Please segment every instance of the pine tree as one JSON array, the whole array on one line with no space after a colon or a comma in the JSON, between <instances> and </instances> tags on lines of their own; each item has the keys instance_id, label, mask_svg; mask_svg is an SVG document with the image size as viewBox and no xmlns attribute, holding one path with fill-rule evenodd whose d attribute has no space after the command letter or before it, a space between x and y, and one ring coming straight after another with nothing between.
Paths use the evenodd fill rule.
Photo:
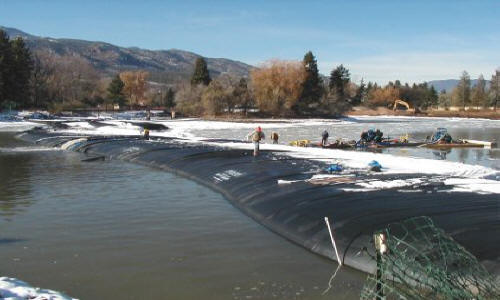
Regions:
<instances>
[{"instance_id":1,"label":"pine tree","mask_svg":"<svg viewBox=\"0 0 500 300\"><path fill-rule=\"evenodd\" d=\"M252 100L250 92L248 88L248 84L246 79L245 78L241 78L238 84L235 88L233 92L233 96L235 99L237 104L243 112L246 116L248 111L252 104Z\"/></svg>"},{"instance_id":2,"label":"pine tree","mask_svg":"<svg viewBox=\"0 0 500 300\"><path fill-rule=\"evenodd\" d=\"M437 92L435 88L431 84L431 86L428 93L429 95L429 103L428 103L430 107L435 106L439 105L438 104L439 97Z\"/></svg>"},{"instance_id":3,"label":"pine tree","mask_svg":"<svg viewBox=\"0 0 500 300\"><path fill-rule=\"evenodd\" d=\"M478 79L476 84L473 89L472 92L471 104L478 109L480 105L481 106L487 106L486 82L483 76L484 75L480 75Z\"/></svg>"},{"instance_id":4,"label":"pine tree","mask_svg":"<svg viewBox=\"0 0 500 300\"><path fill-rule=\"evenodd\" d=\"M26 107L30 105L30 81L34 65L31 53L25 44L22 38L19 37L10 42L12 55L12 67L10 75L11 77L9 92L11 100L15 102L18 107Z\"/></svg>"},{"instance_id":5,"label":"pine tree","mask_svg":"<svg viewBox=\"0 0 500 300\"><path fill-rule=\"evenodd\" d=\"M170 108L170 109L174 108L176 104L175 101L175 94L172 88L169 88L165 96L165 107Z\"/></svg>"},{"instance_id":6,"label":"pine tree","mask_svg":"<svg viewBox=\"0 0 500 300\"><path fill-rule=\"evenodd\" d=\"M470 102L471 86L471 82L469 74L465 71L463 71L459 82L456 88L455 87L455 92L458 102L458 103L462 105L464 110L465 110L466 104L467 106Z\"/></svg>"},{"instance_id":7,"label":"pine tree","mask_svg":"<svg viewBox=\"0 0 500 300\"><path fill-rule=\"evenodd\" d=\"M0 106L1 108L8 98L8 89L10 72L12 68L12 57L11 48L8 35L4 30L0 30Z\"/></svg>"},{"instance_id":8,"label":"pine tree","mask_svg":"<svg viewBox=\"0 0 500 300\"><path fill-rule=\"evenodd\" d=\"M300 96L298 104L296 106L296 113L301 114L311 111L311 105L319 103L323 91L322 86L322 81L320 77L319 78L319 73L316 59L315 58L311 51L308 51L304 56L303 61L303 65L306 73L301 96Z\"/></svg>"},{"instance_id":9,"label":"pine tree","mask_svg":"<svg viewBox=\"0 0 500 300\"><path fill-rule=\"evenodd\" d=\"M194 71L193 74L191 78L191 84L193 85L197 85L202 84L206 86L211 82L211 80L205 59L201 57L200 57L196 59Z\"/></svg>"},{"instance_id":10,"label":"pine tree","mask_svg":"<svg viewBox=\"0 0 500 300\"><path fill-rule=\"evenodd\" d=\"M363 78L356 92L356 94L354 98L353 97L352 102L351 104L355 106L360 104L365 101L367 90L366 86L363 80Z\"/></svg>"},{"instance_id":11,"label":"pine tree","mask_svg":"<svg viewBox=\"0 0 500 300\"><path fill-rule=\"evenodd\" d=\"M347 101L347 86L350 81L350 75L348 70L342 64L336 68L331 72L330 76L330 80L329 84L330 92L337 96L340 101Z\"/></svg>"},{"instance_id":12,"label":"pine tree","mask_svg":"<svg viewBox=\"0 0 500 300\"><path fill-rule=\"evenodd\" d=\"M113 79L109 85L107 89L108 95L107 97L110 102L119 104L121 106L125 105L126 101L123 91L125 85L123 81L121 79L119 75L116 75Z\"/></svg>"},{"instance_id":13,"label":"pine tree","mask_svg":"<svg viewBox=\"0 0 500 300\"><path fill-rule=\"evenodd\" d=\"M500 69L496 71L494 75L492 75L490 88L489 92L491 97L493 106L494 106L494 110L496 111L498 103L500 102Z\"/></svg>"}]
</instances>

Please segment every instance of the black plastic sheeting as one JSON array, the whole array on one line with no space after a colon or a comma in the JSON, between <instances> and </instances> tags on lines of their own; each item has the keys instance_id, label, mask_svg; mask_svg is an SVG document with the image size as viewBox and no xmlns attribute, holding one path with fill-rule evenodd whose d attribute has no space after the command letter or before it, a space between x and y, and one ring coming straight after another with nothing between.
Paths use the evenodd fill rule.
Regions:
<instances>
[{"instance_id":1,"label":"black plastic sheeting","mask_svg":"<svg viewBox=\"0 0 500 300\"><path fill-rule=\"evenodd\" d=\"M238 150L165 138L147 142L139 137L118 137L90 137L72 145L68 149L86 153L94 157L101 156L129 161L170 171L192 179L222 193L232 204L269 229L298 244L316 253L336 261L336 258L324 220L325 215L330 218L340 255L345 265L370 273L374 272L372 233L390 223L400 221L410 217L426 215L474 255L493 273L500 274L500 201L498 195L486 195L464 192L447 192L451 187L435 181L416 187L421 191L401 192L395 189L365 192L346 192L340 188L353 188L353 183L315 185L301 180L307 179L327 166L322 162L292 158L281 152L261 151L261 156L253 157L251 150ZM21 135L22 139L49 146L59 146L78 137L59 136L42 130L33 130ZM419 174L405 175L391 175L377 174L377 180L389 180L431 176ZM370 172L353 172L355 180L366 180L373 176ZM278 180L299 180L291 184L278 184Z\"/></svg>"}]
</instances>

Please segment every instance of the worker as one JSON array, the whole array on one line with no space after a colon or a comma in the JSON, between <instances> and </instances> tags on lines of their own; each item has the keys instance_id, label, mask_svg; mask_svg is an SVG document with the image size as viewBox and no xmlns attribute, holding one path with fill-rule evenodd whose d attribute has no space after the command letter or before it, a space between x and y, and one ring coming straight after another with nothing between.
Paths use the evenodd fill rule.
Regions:
<instances>
[{"instance_id":1,"label":"worker","mask_svg":"<svg viewBox=\"0 0 500 300\"><path fill-rule=\"evenodd\" d=\"M255 131L250 134L251 139L254 144L254 152L253 154L254 156L258 156L259 152L259 147L260 141L264 139L265 138L265 134L262 131L261 127L259 125L255 130Z\"/></svg>"},{"instance_id":2,"label":"worker","mask_svg":"<svg viewBox=\"0 0 500 300\"><path fill-rule=\"evenodd\" d=\"M271 135L271 137L273 144L278 144L278 142L279 136L277 132L272 132Z\"/></svg>"},{"instance_id":3,"label":"worker","mask_svg":"<svg viewBox=\"0 0 500 300\"><path fill-rule=\"evenodd\" d=\"M144 139L149 140L149 129L145 128L144 131Z\"/></svg>"},{"instance_id":4,"label":"worker","mask_svg":"<svg viewBox=\"0 0 500 300\"><path fill-rule=\"evenodd\" d=\"M360 143L366 143L368 139L368 133L367 131L363 131L361 134L360 139Z\"/></svg>"},{"instance_id":5,"label":"worker","mask_svg":"<svg viewBox=\"0 0 500 300\"><path fill-rule=\"evenodd\" d=\"M323 131L321 136L322 136L321 146L323 147L327 146L327 142L328 140L329 134L327 130L325 130Z\"/></svg>"},{"instance_id":6,"label":"worker","mask_svg":"<svg viewBox=\"0 0 500 300\"><path fill-rule=\"evenodd\" d=\"M383 132L381 132L378 128L375 132L375 134L374 141L378 143L382 142L383 138Z\"/></svg>"}]
</instances>

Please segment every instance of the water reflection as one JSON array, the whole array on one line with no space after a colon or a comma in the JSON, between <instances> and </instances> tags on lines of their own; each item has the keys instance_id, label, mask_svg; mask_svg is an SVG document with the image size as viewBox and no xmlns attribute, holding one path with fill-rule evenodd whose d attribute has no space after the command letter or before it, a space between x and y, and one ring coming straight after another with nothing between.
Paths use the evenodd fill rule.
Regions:
<instances>
[{"instance_id":1,"label":"water reflection","mask_svg":"<svg viewBox=\"0 0 500 300\"><path fill-rule=\"evenodd\" d=\"M32 155L28 153L11 155L11 154L0 153L0 164L1 168L0 173L0 216L4 217L8 220L14 215L22 211L27 207L33 204L33 198L29 197L31 190L30 179L31 175ZM0 137L0 147L8 147L16 144L11 135L3 134Z\"/></svg>"},{"instance_id":2,"label":"water reflection","mask_svg":"<svg viewBox=\"0 0 500 300\"><path fill-rule=\"evenodd\" d=\"M471 149L458 149L459 162L466 163L469 156L470 150Z\"/></svg>"},{"instance_id":3,"label":"water reflection","mask_svg":"<svg viewBox=\"0 0 500 300\"><path fill-rule=\"evenodd\" d=\"M447 155L451 152L451 149L446 149L448 150L444 150L432 151L432 153L435 157L436 159L441 160L445 160L447 159Z\"/></svg>"}]
</instances>

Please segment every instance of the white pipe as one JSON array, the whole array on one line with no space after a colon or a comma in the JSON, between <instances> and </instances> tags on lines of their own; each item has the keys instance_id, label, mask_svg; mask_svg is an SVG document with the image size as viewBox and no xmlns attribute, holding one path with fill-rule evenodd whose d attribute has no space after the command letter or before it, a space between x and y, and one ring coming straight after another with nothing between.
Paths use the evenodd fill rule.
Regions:
<instances>
[{"instance_id":1,"label":"white pipe","mask_svg":"<svg viewBox=\"0 0 500 300\"><path fill-rule=\"evenodd\" d=\"M340 258L337 248L335 240L333 236L333 234L330 225L328 217L326 217L324 218L329 232L332 244L334 248L338 263L341 266L343 264Z\"/></svg>"}]
</instances>

